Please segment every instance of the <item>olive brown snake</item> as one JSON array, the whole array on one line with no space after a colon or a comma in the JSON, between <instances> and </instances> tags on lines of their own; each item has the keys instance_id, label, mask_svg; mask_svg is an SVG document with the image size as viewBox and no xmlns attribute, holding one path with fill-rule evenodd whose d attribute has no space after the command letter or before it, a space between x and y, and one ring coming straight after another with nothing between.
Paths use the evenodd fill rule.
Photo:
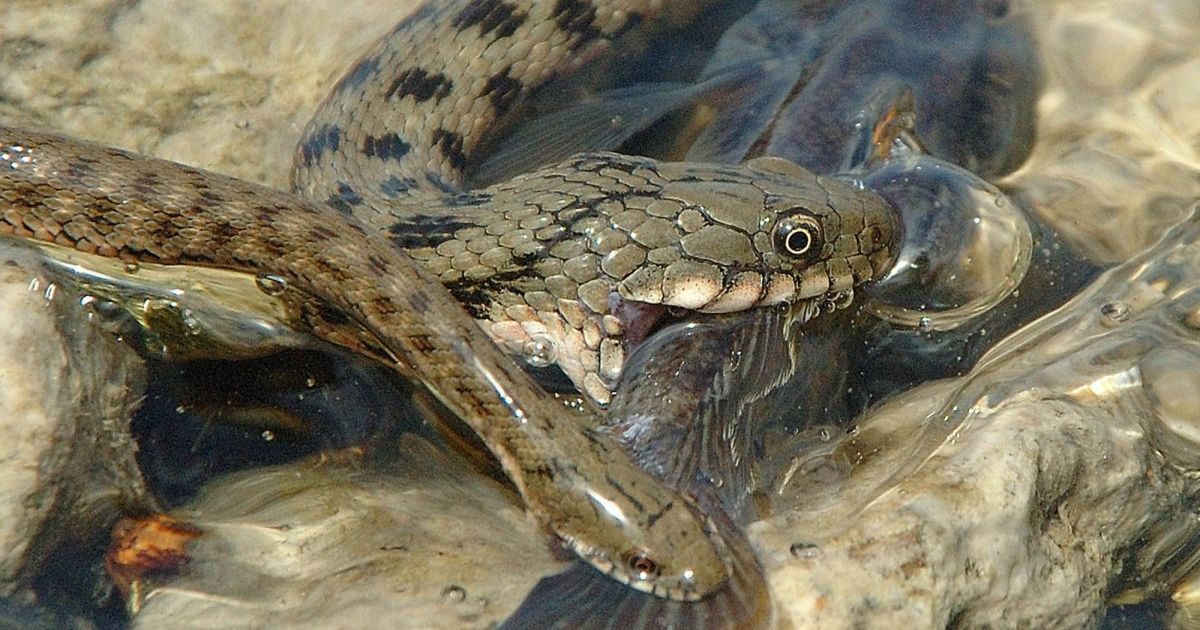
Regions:
<instances>
[{"instance_id":1,"label":"olive brown snake","mask_svg":"<svg viewBox=\"0 0 1200 630\"><path fill-rule=\"evenodd\" d=\"M530 513L584 560L638 589L676 600L698 599L723 584L730 573L726 543L691 501L638 469L615 445L590 433L481 334L477 321L501 312L528 332L508 311L525 315L549 303L541 296L522 304L492 297L471 317L440 283L467 279L493 248L471 251L475 238L500 237L527 228L537 242L537 229L520 227L530 207L553 207L553 224L573 235L581 213L590 220L576 241L560 238L534 254L558 259L547 272L526 264L554 301L556 313L597 357L577 374L604 372L603 340L618 340L628 322L604 322L620 312L585 311L584 321L596 321L603 334L595 345L568 317L551 278L569 275L566 264L588 254L600 270L574 290L589 310L580 289L593 279L609 281L610 309L643 299L699 309L732 310L768 302L829 301L878 274L889 261L893 227L890 209L878 198L834 181L819 180L785 161L768 159L736 168L669 164L608 154L585 155L482 191L457 191L458 169L503 107L627 28L634 28L663 10L662 2L445 2L410 16L351 70L314 121L298 155L297 189L347 212L202 171L50 135L0 127L0 229L3 233L126 260L215 267L282 277L295 325L320 337L388 362L426 386L488 444L521 494ZM409 243L398 228L413 205L444 207L454 226L436 246L428 240L407 248L429 268L415 264L394 245ZM620 286L642 268L634 264L625 275L603 271L603 258L636 243L654 270L650 281ZM622 233L620 216L630 211L658 221L645 239L657 243L675 230L680 245L640 243L636 227ZM446 46L450 34L477 44L476 55L423 55L419 46ZM707 233L691 243L731 242L709 260L697 257L683 239ZM627 240L615 250L593 245L593 236L610 228ZM498 47L525 51L523 66L492 58ZM732 247L738 251L737 268L712 275L712 264L728 257ZM365 99L391 123L346 108ZM719 203L748 196L753 207L745 214ZM579 340L559 338L555 353L570 357ZM447 264L438 250L444 242L464 243ZM466 250L477 257L460 270L453 260ZM663 199L674 203L656 217L648 206ZM559 258L550 250L563 242L576 255ZM380 166L392 167L391 175L371 179ZM455 84L447 87L428 78L440 74ZM790 241L799 225L809 241ZM422 59L420 74L404 59ZM508 222L488 234L498 215ZM686 275L688 261L700 276ZM598 207L617 202L612 213Z\"/></svg>"}]
</instances>

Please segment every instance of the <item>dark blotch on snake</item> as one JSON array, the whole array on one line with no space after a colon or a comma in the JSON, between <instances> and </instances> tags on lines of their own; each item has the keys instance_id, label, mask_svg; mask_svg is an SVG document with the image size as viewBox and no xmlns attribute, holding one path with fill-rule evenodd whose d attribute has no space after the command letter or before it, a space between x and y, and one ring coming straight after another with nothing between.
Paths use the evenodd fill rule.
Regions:
<instances>
[{"instance_id":1,"label":"dark blotch on snake","mask_svg":"<svg viewBox=\"0 0 1200 630\"><path fill-rule=\"evenodd\" d=\"M472 207L477 207L486 205L492 202L493 198L491 194L481 191L466 191L448 197L444 200L447 206L455 208Z\"/></svg>"},{"instance_id":2,"label":"dark blotch on snake","mask_svg":"<svg viewBox=\"0 0 1200 630\"><path fill-rule=\"evenodd\" d=\"M439 149L449 162L452 168L458 171L464 170L467 160L463 147L463 138L461 134L439 127L432 133L432 138L434 146Z\"/></svg>"},{"instance_id":3,"label":"dark blotch on snake","mask_svg":"<svg viewBox=\"0 0 1200 630\"><path fill-rule=\"evenodd\" d=\"M379 314L389 317L393 316L398 312L396 304L391 300L385 297L379 297L372 300L371 303L374 311Z\"/></svg>"},{"instance_id":4,"label":"dark blotch on snake","mask_svg":"<svg viewBox=\"0 0 1200 630\"><path fill-rule=\"evenodd\" d=\"M68 164L65 170L65 175L78 181L85 177L90 176L95 174L95 170L90 163L80 160L74 160Z\"/></svg>"},{"instance_id":5,"label":"dark blotch on snake","mask_svg":"<svg viewBox=\"0 0 1200 630\"><path fill-rule=\"evenodd\" d=\"M494 32L497 39L511 36L525 21L527 17L525 13L517 11L512 4L499 0L480 0L470 6L453 19L452 24L461 31L476 25L480 26L481 35L485 35Z\"/></svg>"},{"instance_id":6,"label":"dark blotch on snake","mask_svg":"<svg viewBox=\"0 0 1200 630\"><path fill-rule=\"evenodd\" d=\"M447 288L460 304L464 306L473 318L480 320L487 319L489 310L493 302L492 297L512 289L513 284L528 277L531 272L527 269L518 269L510 271L503 271L482 279L470 279L464 278L444 283Z\"/></svg>"},{"instance_id":7,"label":"dark blotch on snake","mask_svg":"<svg viewBox=\"0 0 1200 630\"><path fill-rule=\"evenodd\" d=\"M315 242L319 242L324 240L336 238L337 234L330 229L324 226L315 226L310 230L309 239Z\"/></svg>"},{"instance_id":8,"label":"dark blotch on snake","mask_svg":"<svg viewBox=\"0 0 1200 630\"><path fill-rule=\"evenodd\" d=\"M420 103L434 98L438 103L453 89L453 81L441 73L431 74L420 68L409 68L399 74L393 81L386 91L384 96L388 99L410 96Z\"/></svg>"},{"instance_id":9,"label":"dark blotch on snake","mask_svg":"<svg viewBox=\"0 0 1200 630\"><path fill-rule=\"evenodd\" d=\"M413 215L391 226L388 231L394 244L403 249L413 249L423 247L435 247L442 242L451 238L460 230L477 226L473 223L457 221L451 217L440 215Z\"/></svg>"},{"instance_id":10,"label":"dark blotch on snake","mask_svg":"<svg viewBox=\"0 0 1200 630\"><path fill-rule=\"evenodd\" d=\"M595 8L589 0L557 0L552 13L553 18L561 29L578 37L572 44L572 48L577 48L599 37L601 34L594 24L596 16Z\"/></svg>"},{"instance_id":11,"label":"dark blotch on snake","mask_svg":"<svg viewBox=\"0 0 1200 630\"><path fill-rule=\"evenodd\" d=\"M308 136L300 147L302 158L306 165L310 165L321 155L327 151L337 151L340 144L340 129L335 125L325 125Z\"/></svg>"},{"instance_id":12,"label":"dark blotch on snake","mask_svg":"<svg viewBox=\"0 0 1200 630\"><path fill-rule=\"evenodd\" d=\"M348 89L354 89L363 85L366 81L377 73L379 66L378 58L372 57L361 59L346 75L341 78L335 86L334 91L338 93L342 92Z\"/></svg>"},{"instance_id":13,"label":"dark blotch on snake","mask_svg":"<svg viewBox=\"0 0 1200 630\"><path fill-rule=\"evenodd\" d=\"M219 238L227 240L231 240L239 235L240 230L228 222L222 222L214 228L213 235Z\"/></svg>"},{"instance_id":14,"label":"dark blotch on snake","mask_svg":"<svg viewBox=\"0 0 1200 630\"><path fill-rule=\"evenodd\" d=\"M455 186L441 178L441 176L435 173L426 173L426 181L435 189L444 193L450 194L459 192L459 189Z\"/></svg>"},{"instance_id":15,"label":"dark blotch on snake","mask_svg":"<svg viewBox=\"0 0 1200 630\"><path fill-rule=\"evenodd\" d=\"M518 80L511 77L511 66L491 77L484 85L482 95L488 96L497 115L505 114L521 94L524 85Z\"/></svg>"},{"instance_id":16,"label":"dark blotch on snake","mask_svg":"<svg viewBox=\"0 0 1200 630\"><path fill-rule=\"evenodd\" d=\"M331 195L326 203L336 209L343 214L350 214L352 208L361 204L363 200L351 186L344 182L338 182L338 191L335 195Z\"/></svg>"},{"instance_id":17,"label":"dark blotch on snake","mask_svg":"<svg viewBox=\"0 0 1200 630\"><path fill-rule=\"evenodd\" d=\"M384 260L373 254L368 254L368 261L373 269L381 275L388 275L390 271L390 265Z\"/></svg>"},{"instance_id":18,"label":"dark blotch on snake","mask_svg":"<svg viewBox=\"0 0 1200 630\"><path fill-rule=\"evenodd\" d=\"M206 203L212 206L216 206L226 202L227 200L224 196L208 188L202 188L199 193L199 197Z\"/></svg>"},{"instance_id":19,"label":"dark blotch on snake","mask_svg":"<svg viewBox=\"0 0 1200 630\"><path fill-rule=\"evenodd\" d=\"M162 180L156 173L143 171L138 173L138 176L130 183L130 188L141 196L146 196L151 195L162 189Z\"/></svg>"},{"instance_id":20,"label":"dark blotch on snake","mask_svg":"<svg viewBox=\"0 0 1200 630\"><path fill-rule=\"evenodd\" d=\"M394 133L386 133L380 136L367 136L364 141L362 149L363 153L369 157L375 157L380 159L398 161L410 152L412 146Z\"/></svg>"},{"instance_id":21,"label":"dark blotch on snake","mask_svg":"<svg viewBox=\"0 0 1200 630\"><path fill-rule=\"evenodd\" d=\"M401 178L393 174L380 184L380 191L386 196L392 198L397 198L405 195L418 184L412 177L405 177Z\"/></svg>"}]
</instances>

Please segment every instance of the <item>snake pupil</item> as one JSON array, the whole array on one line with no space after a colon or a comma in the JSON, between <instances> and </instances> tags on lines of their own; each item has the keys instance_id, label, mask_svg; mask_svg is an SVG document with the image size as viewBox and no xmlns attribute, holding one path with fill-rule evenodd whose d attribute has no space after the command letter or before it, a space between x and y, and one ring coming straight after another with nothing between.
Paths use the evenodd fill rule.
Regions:
<instances>
[{"instance_id":1,"label":"snake pupil","mask_svg":"<svg viewBox=\"0 0 1200 630\"><path fill-rule=\"evenodd\" d=\"M804 260L811 260L820 253L823 244L819 222L806 212L798 211L783 217L775 226L775 245L782 254L793 257L798 257Z\"/></svg>"},{"instance_id":2,"label":"snake pupil","mask_svg":"<svg viewBox=\"0 0 1200 630\"><path fill-rule=\"evenodd\" d=\"M813 242L810 234L806 228L797 228L787 235L786 242L786 246L789 252L796 255L801 255L807 252Z\"/></svg>"}]
</instances>

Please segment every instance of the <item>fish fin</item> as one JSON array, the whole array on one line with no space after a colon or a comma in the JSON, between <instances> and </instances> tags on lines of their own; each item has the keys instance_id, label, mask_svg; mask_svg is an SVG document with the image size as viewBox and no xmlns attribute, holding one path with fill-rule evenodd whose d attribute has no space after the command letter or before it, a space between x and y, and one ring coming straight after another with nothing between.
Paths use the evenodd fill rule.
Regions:
<instances>
[{"instance_id":1,"label":"fish fin","mask_svg":"<svg viewBox=\"0 0 1200 630\"><path fill-rule=\"evenodd\" d=\"M708 84L664 82L660 83L644 83L604 92L587 101L525 120L499 141L498 147L469 173L469 183L474 186L502 181L579 153L614 149L667 114L688 104L705 91L713 88Z\"/></svg>"},{"instance_id":2,"label":"fish fin","mask_svg":"<svg viewBox=\"0 0 1200 630\"><path fill-rule=\"evenodd\" d=\"M872 170L890 159L905 156L929 154L916 129L917 118L913 89L905 83L881 80L873 87L855 117L859 123L856 127L860 131L851 143L846 162L842 166L842 171Z\"/></svg>"},{"instance_id":3,"label":"fish fin","mask_svg":"<svg viewBox=\"0 0 1200 630\"><path fill-rule=\"evenodd\" d=\"M811 371L802 370L805 356L825 356L832 363L841 357L832 342L841 337L835 332L807 336L808 320L816 314L817 305L805 303L786 312L771 308L710 319L702 323L687 322L659 330L629 357L603 430L617 440L641 467L677 486L700 481L711 484L725 511L740 521L754 517L750 498L762 490L771 474L770 466L760 460L758 437L769 422L795 427L826 422L826 410L836 405L835 378L814 379ZM671 379L660 376L670 369Z\"/></svg>"},{"instance_id":4,"label":"fish fin","mask_svg":"<svg viewBox=\"0 0 1200 630\"><path fill-rule=\"evenodd\" d=\"M754 145L769 132L779 111L791 93L806 81L805 68L810 63L805 56L793 59L759 62L741 70L727 70L722 76L737 77L709 99L716 113L714 117L699 134L688 150L687 160L739 164L749 156Z\"/></svg>"},{"instance_id":5,"label":"fish fin","mask_svg":"<svg viewBox=\"0 0 1200 630\"><path fill-rule=\"evenodd\" d=\"M810 422L819 401L824 401L831 392L807 383L811 376L801 372L803 358L810 347L825 349L821 340L804 336L804 325L814 314L802 306L790 313L773 310L747 314L744 323L733 330L730 345L738 349L735 360L726 361L715 373L696 410L688 435L681 439L672 462L673 473L681 477L690 471L707 477L726 512L744 522L754 516L748 499L761 489L757 436L761 435L767 423L797 412Z\"/></svg>"}]
</instances>

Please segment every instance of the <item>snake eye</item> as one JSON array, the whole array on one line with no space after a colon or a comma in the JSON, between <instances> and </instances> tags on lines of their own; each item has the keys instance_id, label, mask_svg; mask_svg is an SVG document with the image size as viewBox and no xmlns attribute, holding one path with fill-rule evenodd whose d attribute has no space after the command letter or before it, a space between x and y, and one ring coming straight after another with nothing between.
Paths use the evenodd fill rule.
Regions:
<instances>
[{"instance_id":1,"label":"snake eye","mask_svg":"<svg viewBox=\"0 0 1200 630\"><path fill-rule=\"evenodd\" d=\"M643 552L638 552L629 556L627 562L629 569L633 571L642 580L646 580L659 576L659 568L657 563Z\"/></svg>"},{"instance_id":2,"label":"snake eye","mask_svg":"<svg viewBox=\"0 0 1200 630\"><path fill-rule=\"evenodd\" d=\"M775 229L775 240L777 249L782 253L790 257L808 260L816 257L821 252L824 242L819 223L812 216L802 213L792 213L781 218L777 223Z\"/></svg>"}]
</instances>

